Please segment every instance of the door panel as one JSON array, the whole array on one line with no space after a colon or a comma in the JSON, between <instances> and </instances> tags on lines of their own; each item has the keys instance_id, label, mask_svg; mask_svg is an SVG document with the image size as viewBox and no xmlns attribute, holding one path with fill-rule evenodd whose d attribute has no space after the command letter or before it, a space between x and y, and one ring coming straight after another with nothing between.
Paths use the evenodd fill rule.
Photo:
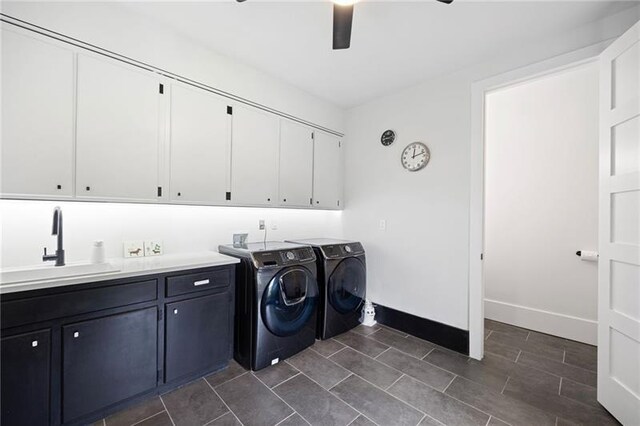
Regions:
<instances>
[{"instance_id":1,"label":"door panel","mask_svg":"<svg viewBox=\"0 0 640 426\"><path fill-rule=\"evenodd\" d=\"M640 21L606 49L600 57L600 169L599 234L598 367L598 401L622 423L630 425L640 424L640 318L640 299L638 291L640 283L640 160L638 156L638 136L637 121L640 116Z\"/></svg>"},{"instance_id":2,"label":"door panel","mask_svg":"<svg viewBox=\"0 0 640 426\"><path fill-rule=\"evenodd\" d=\"M174 84L171 88L171 154L170 201L201 203L225 203L228 180L230 140L230 117L227 113L227 103L220 98L205 91Z\"/></svg>"},{"instance_id":3,"label":"door panel","mask_svg":"<svg viewBox=\"0 0 640 426\"><path fill-rule=\"evenodd\" d=\"M359 310L364 301L366 289L366 271L363 263L355 258L347 258L340 262L329 278L328 293L329 304L337 311L342 314L354 312Z\"/></svg>"},{"instance_id":4,"label":"door panel","mask_svg":"<svg viewBox=\"0 0 640 426\"><path fill-rule=\"evenodd\" d=\"M343 161L341 145L341 139L321 132L315 132L314 149L313 202L314 207L330 209L338 209L342 208L342 201Z\"/></svg>"},{"instance_id":5,"label":"door panel","mask_svg":"<svg viewBox=\"0 0 640 426\"><path fill-rule=\"evenodd\" d=\"M252 108L241 106L233 107L232 132L231 201L235 204L258 205L275 205L277 193L279 122L277 116Z\"/></svg>"},{"instance_id":6,"label":"door panel","mask_svg":"<svg viewBox=\"0 0 640 426\"><path fill-rule=\"evenodd\" d=\"M2 33L2 127L1 179L3 195L18 195L68 197L73 195L73 169L75 65L74 52L3 28Z\"/></svg>"},{"instance_id":7,"label":"door panel","mask_svg":"<svg viewBox=\"0 0 640 426\"><path fill-rule=\"evenodd\" d=\"M306 207L311 206L313 170L313 132L306 126L285 120L281 120L280 137L279 180L279 203L284 206L291 206Z\"/></svg>"},{"instance_id":8,"label":"door panel","mask_svg":"<svg viewBox=\"0 0 640 426\"><path fill-rule=\"evenodd\" d=\"M126 66L79 54L78 61L77 117L77 137L76 160L77 169L76 196L84 198L100 198L157 201L157 190L159 179L159 116L160 106L159 81L152 75Z\"/></svg>"},{"instance_id":9,"label":"door panel","mask_svg":"<svg viewBox=\"0 0 640 426\"><path fill-rule=\"evenodd\" d=\"M125 399L153 389L157 382L157 307L144 309L63 326L63 421L68 422Z\"/></svg>"},{"instance_id":10,"label":"door panel","mask_svg":"<svg viewBox=\"0 0 640 426\"><path fill-rule=\"evenodd\" d=\"M166 382L188 375L209 370L223 363L229 358L230 324L229 308L230 310L229 293L225 293L212 295L169 304L166 305Z\"/></svg>"},{"instance_id":11,"label":"door panel","mask_svg":"<svg viewBox=\"0 0 640 426\"><path fill-rule=\"evenodd\" d=\"M48 329L20 335L2 338L0 345L1 379L0 401L2 415L0 423L4 425L28 425L33 426L48 425L50 420L50 377L51 333Z\"/></svg>"},{"instance_id":12,"label":"door panel","mask_svg":"<svg viewBox=\"0 0 640 426\"><path fill-rule=\"evenodd\" d=\"M261 313L264 324L274 334L282 337L294 335L304 328L314 313L318 302L318 292L317 283L310 271L302 267L290 267L282 270L271 280L264 292L261 302Z\"/></svg>"}]
</instances>

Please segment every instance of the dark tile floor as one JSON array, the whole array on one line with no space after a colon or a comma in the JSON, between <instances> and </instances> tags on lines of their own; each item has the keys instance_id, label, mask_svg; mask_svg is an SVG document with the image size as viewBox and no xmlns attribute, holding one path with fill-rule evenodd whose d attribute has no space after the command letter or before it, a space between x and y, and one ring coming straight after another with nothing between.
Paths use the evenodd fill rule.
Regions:
<instances>
[{"instance_id":1,"label":"dark tile floor","mask_svg":"<svg viewBox=\"0 0 640 426\"><path fill-rule=\"evenodd\" d=\"M486 324L485 359L480 362L425 341L382 326L367 328L361 326L334 339L316 342L314 346L279 364L257 372L248 372L233 361L226 369L100 421L96 425L184 426L221 425L381 425L514 425L536 426L551 425L615 425L619 424L596 402L596 348L591 346L488 320Z\"/></svg>"}]
</instances>

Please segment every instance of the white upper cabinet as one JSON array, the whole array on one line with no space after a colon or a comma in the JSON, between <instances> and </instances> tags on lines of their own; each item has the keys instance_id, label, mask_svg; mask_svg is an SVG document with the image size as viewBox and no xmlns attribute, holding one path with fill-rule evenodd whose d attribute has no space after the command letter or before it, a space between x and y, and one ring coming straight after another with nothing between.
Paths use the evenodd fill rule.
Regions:
<instances>
[{"instance_id":1,"label":"white upper cabinet","mask_svg":"<svg viewBox=\"0 0 640 426\"><path fill-rule=\"evenodd\" d=\"M311 206L313 170L313 132L309 127L287 120L281 119L279 161L279 204L284 206L307 207Z\"/></svg>"},{"instance_id":2,"label":"white upper cabinet","mask_svg":"<svg viewBox=\"0 0 640 426\"><path fill-rule=\"evenodd\" d=\"M159 181L159 151L160 103L159 82L155 75L114 61L78 55L76 179L76 196L84 198L141 201L157 201Z\"/></svg>"},{"instance_id":3,"label":"white upper cabinet","mask_svg":"<svg viewBox=\"0 0 640 426\"><path fill-rule=\"evenodd\" d=\"M29 36L24 35L2 28L2 109L1 190L2 196L64 198L73 196L74 89L75 77L74 52Z\"/></svg>"},{"instance_id":4,"label":"white upper cabinet","mask_svg":"<svg viewBox=\"0 0 640 426\"><path fill-rule=\"evenodd\" d=\"M313 196L313 205L318 208L335 209L339 209L343 208L342 196L343 192L343 164L342 143L340 138L320 132L315 132L314 149Z\"/></svg>"},{"instance_id":5,"label":"white upper cabinet","mask_svg":"<svg viewBox=\"0 0 640 426\"><path fill-rule=\"evenodd\" d=\"M221 98L203 90L172 84L171 88L170 127L170 200L177 202L215 204L225 204L226 191L229 191L229 165L231 126L231 116L227 112L227 103Z\"/></svg>"},{"instance_id":6,"label":"white upper cabinet","mask_svg":"<svg viewBox=\"0 0 640 426\"><path fill-rule=\"evenodd\" d=\"M231 200L233 204L248 205L276 205L278 172L279 121L277 116L257 109L237 105L233 107L232 128L231 185Z\"/></svg>"}]
</instances>

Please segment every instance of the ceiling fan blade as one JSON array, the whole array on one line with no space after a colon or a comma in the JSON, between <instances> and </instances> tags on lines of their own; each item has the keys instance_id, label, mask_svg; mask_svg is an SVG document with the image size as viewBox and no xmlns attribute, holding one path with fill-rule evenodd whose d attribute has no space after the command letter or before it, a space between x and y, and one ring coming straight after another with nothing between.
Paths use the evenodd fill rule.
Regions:
<instances>
[{"instance_id":1,"label":"ceiling fan blade","mask_svg":"<svg viewBox=\"0 0 640 426\"><path fill-rule=\"evenodd\" d=\"M353 13L354 5L343 5L333 4L333 50L346 49L350 47Z\"/></svg>"},{"instance_id":2,"label":"ceiling fan blade","mask_svg":"<svg viewBox=\"0 0 640 426\"><path fill-rule=\"evenodd\" d=\"M454 1L452 0L437 0L438 1L446 4L450 4ZM238 0L241 1L245 1L243 0Z\"/></svg>"}]
</instances>

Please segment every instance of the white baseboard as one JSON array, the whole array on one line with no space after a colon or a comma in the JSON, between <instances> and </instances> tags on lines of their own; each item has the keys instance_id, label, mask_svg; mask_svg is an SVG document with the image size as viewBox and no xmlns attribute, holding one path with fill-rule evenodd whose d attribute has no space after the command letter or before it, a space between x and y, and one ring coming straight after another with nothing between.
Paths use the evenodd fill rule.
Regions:
<instances>
[{"instance_id":1,"label":"white baseboard","mask_svg":"<svg viewBox=\"0 0 640 426\"><path fill-rule=\"evenodd\" d=\"M597 345L597 321L585 319L568 315L507 303L489 299L485 299L485 318L510 324L537 331L593 345Z\"/></svg>"}]
</instances>

